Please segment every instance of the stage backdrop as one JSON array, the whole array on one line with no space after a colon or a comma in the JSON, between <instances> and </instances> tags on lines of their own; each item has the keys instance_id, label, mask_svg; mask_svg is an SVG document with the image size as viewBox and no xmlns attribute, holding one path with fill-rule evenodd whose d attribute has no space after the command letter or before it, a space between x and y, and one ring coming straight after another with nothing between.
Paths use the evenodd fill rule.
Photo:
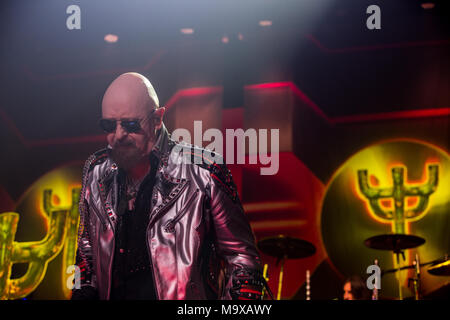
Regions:
<instances>
[{"instance_id":1,"label":"stage backdrop","mask_svg":"<svg viewBox=\"0 0 450 320\"><path fill-rule=\"evenodd\" d=\"M281 294L282 299L304 299L306 271L311 272L311 299L333 299L341 297L344 278L356 274L367 277L366 268L377 259L382 270L411 265L417 253L423 263L439 259L450 251L449 227L450 217L449 191L450 179L448 109L434 109L378 114L368 114L339 118L329 117L292 82L253 85L245 87L243 105L238 108L222 109L223 91L220 87L186 89L178 92L167 103L166 123L169 129L186 128L194 136L194 121L202 120L202 129L219 128L225 136L226 129L279 129L279 149L275 152L268 143L269 154L280 162L275 175L261 175L260 169L268 165L251 163L252 153L245 149L245 164L229 163L244 207L257 241L269 236L286 235L309 241L316 247L316 253L308 258L287 260ZM83 161L96 149L104 146L102 135L64 141L50 141L35 145L29 153L44 154L50 160L32 164L40 176L22 186L0 185L1 204L0 225L0 299L69 299L73 271L69 268L74 260L78 219L78 202ZM398 262L392 252L370 249L364 245L364 240L372 236L391 233L412 234L426 239L423 245L405 252ZM384 298L398 298L400 282L403 297L411 297L413 293L408 281L413 275L409 269L398 274L388 273L382 277L380 296ZM426 295L445 285L450 277L431 276L423 266L421 277L421 292ZM275 258L261 252L262 262L267 265L269 284L273 292L277 293L280 265ZM73 161L68 163L59 153L68 146ZM25 189L16 202L10 194Z\"/></svg>"}]
</instances>

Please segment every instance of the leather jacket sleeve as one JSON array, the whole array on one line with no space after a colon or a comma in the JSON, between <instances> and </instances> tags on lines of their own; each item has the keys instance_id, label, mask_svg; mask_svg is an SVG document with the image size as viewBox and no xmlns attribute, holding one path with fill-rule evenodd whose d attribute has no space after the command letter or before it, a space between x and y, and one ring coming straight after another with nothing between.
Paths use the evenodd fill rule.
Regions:
<instances>
[{"instance_id":1,"label":"leather jacket sleeve","mask_svg":"<svg viewBox=\"0 0 450 320\"><path fill-rule=\"evenodd\" d=\"M211 209L212 219L215 230L217 247L219 255L224 259L227 267L226 272L224 299L260 299L263 286L262 270L259 255L255 245L255 240L249 223L245 215L237 194L236 188L232 180L231 175L226 165L219 166L215 164L215 168L211 172Z\"/></svg>"},{"instance_id":2,"label":"leather jacket sleeve","mask_svg":"<svg viewBox=\"0 0 450 320\"><path fill-rule=\"evenodd\" d=\"M79 210L80 216L80 221L78 235L78 243L76 255L76 264L80 270L80 281L81 287L78 289L73 287L71 300L96 300L99 298L96 286L95 276L93 266L93 258L91 242L89 234L89 224L90 216L88 204L86 199L83 196L80 200ZM82 190L82 195L86 194L86 190Z\"/></svg>"},{"instance_id":3,"label":"leather jacket sleeve","mask_svg":"<svg viewBox=\"0 0 450 320\"><path fill-rule=\"evenodd\" d=\"M89 181L92 176L92 168L97 164L101 163L106 160L107 154L107 149L102 149L90 156L86 161L83 168L82 179L82 186L79 205L79 214L80 218L78 232L78 238L75 264L80 268L80 281L81 287L79 288L73 287L71 300L88 300L99 299L96 281L96 277L93 265L92 239L89 231L91 222L89 206L89 198L90 192L89 185Z\"/></svg>"}]
</instances>

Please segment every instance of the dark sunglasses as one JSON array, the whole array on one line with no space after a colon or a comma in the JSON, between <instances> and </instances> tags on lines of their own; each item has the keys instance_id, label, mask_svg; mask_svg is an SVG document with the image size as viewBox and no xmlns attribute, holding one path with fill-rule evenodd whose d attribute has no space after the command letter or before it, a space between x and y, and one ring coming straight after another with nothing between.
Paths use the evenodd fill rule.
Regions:
<instances>
[{"instance_id":1,"label":"dark sunglasses","mask_svg":"<svg viewBox=\"0 0 450 320\"><path fill-rule=\"evenodd\" d=\"M142 128L141 126L141 122L143 122L147 119L152 115L154 111L152 111L151 114L143 119L107 119L103 118L99 120L99 124L101 129L105 132L108 133L112 133L116 131L117 123L118 122L120 122L120 124L124 130L128 133L137 133L141 132Z\"/></svg>"},{"instance_id":2,"label":"dark sunglasses","mask_svg":"<svg viewBox=\"0 0 450 320\"><path fill-rule=\"evenodd\" d=\"M141 129L140 121L138 120L120 120L104 119L100 119L99 124L102 130L106 132L107 133L112 133L116 131L117 122L120 121L120 125L129 133L136 133L140 132L142 128Z\"/></svg>"}]
</instances>

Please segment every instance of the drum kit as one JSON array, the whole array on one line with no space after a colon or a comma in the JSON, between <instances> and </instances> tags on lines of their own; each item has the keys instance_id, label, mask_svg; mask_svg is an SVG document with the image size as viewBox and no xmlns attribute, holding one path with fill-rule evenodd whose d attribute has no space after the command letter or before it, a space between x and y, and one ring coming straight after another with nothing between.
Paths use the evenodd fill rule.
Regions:
<instances>
[{"instance_id":1,"label":"drum kit","mask_svg":"<svg viewBox=\"0 0 450 320\"><path fill-rule=\"evenodd\" d=\"M287 259L297 259L309 257L315 254L316 250L315 246L310 242L293 237L282 235L261 239L257 244L260 251L268 255L276 258L277 264L281 263L278 283L277 300L281 299L282 286L284 270L284 266ZM365 246L372 249L391 251L396 255L397 264L399 264L401 255L405 261L404 251L410 249L418 247L425 243L425 239L414 235L396 234L385 234L369 238L364 241ZM434 276L450 276L450 261L447 255L443 258L421 264L417 255L412 265L405 266L398 268L386 270L381 270L381 276L390 273L394 273L409 269L415 269L415 277L408 279L413 282L414 290L414 298L419 301L420 297L419 291L421 267L429 266L427 272ZM310 295L309 270L307 270L306 279L306 299L311 300ZM378 299L377 289L375 288L371 299ZM399 280L399 299L402 300L401 282ZM264 276L267 281L267 265L265 265L264 272Z\"/></svg>"}]
</instances>

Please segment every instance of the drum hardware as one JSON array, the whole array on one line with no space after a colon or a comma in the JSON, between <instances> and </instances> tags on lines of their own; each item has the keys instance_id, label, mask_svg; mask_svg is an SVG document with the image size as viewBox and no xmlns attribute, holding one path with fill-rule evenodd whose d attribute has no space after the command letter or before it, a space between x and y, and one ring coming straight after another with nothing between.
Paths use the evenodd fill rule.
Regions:
<instances>
[{"instance_id":1,"label":"drum hardware","mask_svg":"<svg viewBox=\"0 0 450 320\"><path fill-rule=\"evenodd\" d=\"M368 247L373 249L393 251L396 256L397 260L397 264L400 264L400 254L405 261L404 250L414 248L424 244L426 239L417 236L401 234L386 234L384 235L380 235L369 238L364 241L364 244ZM415 296L418 297L418 279L414 280L418 277L416 266L416 277L412 280L415 281ZM402 300L403 299L402 294L400 277L398 277L399 295L399 299ZM397 271L399 271L403 268L397 268ZM418 262L418 256L415 261Z\"/></svg>"},{"instance_id":2,"label":"drum hardware","mask_svg":"<svg viewBox=\"0 0 450 320\"><path fill-rule=\"evenodd\" d=\"M365 245L370 248L374 249L383 250L393 251L395 253L401 253L405 249L409 249L417 247L425 243L425 239L415 236L411 235L397 234L386 234L384 235L380 235L369 238L364 241Z\"/></svg>"},{"instance_id":3,"label":"drum hardware","mask_svg":"<svg viewBox=\"0 0 450 320\"><path fill-rule=\"evenodd\" d=\"M438 263L435 264L428 269L428 273L429 273L436 276L450 276L450 260L446 260L446 261Z\"/></svg>"},{"instance_id":4,"label":"drum hardware","mask_svg":"<svg viewBox=\"0 0 450 320\"><path fill-rule=\"evenodd\" d=\"M311 300L310 291L310 272L308 269L306 272L306 300Z\"/></svg>"},{"instance_id":5,"label":"drum hardware","mask_svg":"<svg viewBox=\"0 0 450 320\"><path fill-rule=\"evenodd\" d=\"M263 277L265 280L267 284L269 280L268 273L268 264L264 264L263 273ZM264 299L264 296L266 292L266 288L264 287L262 291L262 299Z\"/></svg>"},{"instance_id":6,"label":"drum hardware","mask_svg":"<svg viewBox=\"0 0 450 320\"><path fill-rule=\"evenodd\" d=\"M314 255L316 251L316 249L314 245L307 241L296 238L283 235L279 235L274 237L268 237L260 240L257 245L260 251L270 256L277 258L276 265L281 263L279 276L277 296L277 300L281 299L282 286L284 271L284 266L287 259L294 259L305 258Z\"/></svg>"},{"instance_id":7,"label":"drum hardware","mask_svg":"<svg viewBox=\"0 0 450 320\"><path fill-rule=\"evenodd\" d=\"M281 292L282 284L284 273L284 265L287 258L287 254L286 256L285 254L281 260L281 263L280 270L278 287L277 296L277 300L280 300L281 298ZM280 259L278 259L276 263L277 266L280 262Z\"/></svg>"},{"instance_id":8,"label":"drum hardware","mask_svg":"<svg viewBox=\"0 0 450 320\"><path fill-rule=\"evenodd\" d=\"M372 300L378 300L378 290L376 285L375 285L372 292ZM374 263L377 267L378 265L378 260L376 259L375 258Z\"/></svg>"},{"instance_id":9,"label":"drum hardware","mask_svg":"<svg viewBox=\"0 0 450 320\"><path fill-rule=\"evenodd\" d=\"M403 270L416 268L416 262L412 262L414 263L412 265L404 266L400 268L396 268L392 269L384 270L381 271L381 276L383 276L386 274L390 273L394 273L398 271L402 271ZM424 267L429 265L433 265L433 267L430 267L428 270L429 273L432 274L429 270L436 266L441 265L447 260L443 259L437 259L435 260L424 263L422 263L421 262L420 267Z\"/></svg>"},{"instance_id":10,"label":"drum hardware","mask_svg":"<svg viewBox=\"0 0 450 320\"><path fill-rule=\"evenodd\" d=\"M415 277L413 278L409 278L408 281L408 288L410 285L412 281L415 295L415 300L419 300L419 295L420 267L419 257L417 253L414 261L413 264L415 271Z\"/></svg>"}]
</instances>

